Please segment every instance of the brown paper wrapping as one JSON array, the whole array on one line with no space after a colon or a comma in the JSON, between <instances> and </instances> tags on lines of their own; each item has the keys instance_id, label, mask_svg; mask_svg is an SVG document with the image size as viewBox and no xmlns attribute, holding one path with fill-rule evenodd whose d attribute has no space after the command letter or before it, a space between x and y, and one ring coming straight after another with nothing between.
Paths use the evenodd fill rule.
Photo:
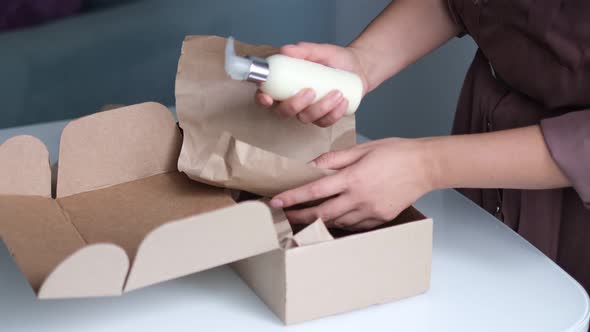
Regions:
<instances>
[{"instance_id":1,"label":"brown paper wrapping","mask_svg":"<svg viewBox=\"0 0 590 332\"><path fill-rule=\"evenodd\" d=\"M330 233L322 219L319 218L311 224L305 226L305 227L295 234L287 217L283 210L284 209L274 209L269 206L270 199L266 198L261 198L259 201L265 204L270 208L275 229L280 245L281 249L287 249L304 246L312 245L318 243L334 240L334 238Z\"/></svg>"},{"instance_id":2,"label":"brown paper wrapping","mask_svg":"<svg viewBox=\"0 0 590 332\"><path fill-rule=\"evenodd\" d=\"M213 36L189 36L184 41L176 79L176 104L179 121L184 133L183 144L177 167L192 179L217 186L248 191L264 196L270 196L301 185L322 177L327 172L307 165L309 161L326 152L352 146L355 142L355 120L353 116L344 118L330 128L321 128L311 124L302 124L296 119L285 119L273 112L259 106L254 102L255 84L231 80L224 72L224 55L225 39ZM278 51L268 46L254 46L237 42L236 47L237 53L265 57Z\"/></svg>"},{"instance_id":3,"label":"brown paper wrapping","mask_svg":"<svg viewBox=\"0 0 590 332\"><path fill-rule=\"evenodd\" d=\"M306 246L314 244L333 240L334 239L328 230L325 224L322 219L318 219L310 224L293 236L293 240L297 246Z\"/></svg>"}]
</instances>

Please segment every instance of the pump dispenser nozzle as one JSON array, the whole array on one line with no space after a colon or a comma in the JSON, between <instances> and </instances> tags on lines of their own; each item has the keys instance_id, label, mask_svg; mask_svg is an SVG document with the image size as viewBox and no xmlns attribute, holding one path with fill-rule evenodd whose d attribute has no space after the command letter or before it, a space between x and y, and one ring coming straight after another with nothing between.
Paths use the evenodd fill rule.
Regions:
<instances>
[{"instance_id":1,"label":"pump dispenser nozzle","mask_svg":"<svg viewBox=\"0 0 590 332\"><path fill-rule=\"evenodd\" d=\"M254 57L241 57L236 55L235 50L233 37L229 37L226 44L225 51L225 71L233 80L246 80L261 83L265 81L269 73L269 67L267 62L265 59Z\"/></svg>"}]
</instances>

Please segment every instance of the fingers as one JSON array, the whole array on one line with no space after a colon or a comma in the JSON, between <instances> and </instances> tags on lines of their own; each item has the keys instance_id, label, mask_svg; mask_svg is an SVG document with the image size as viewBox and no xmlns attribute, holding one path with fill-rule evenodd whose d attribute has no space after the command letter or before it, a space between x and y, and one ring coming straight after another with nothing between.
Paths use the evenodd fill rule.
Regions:
<instances>
[{"instance_id":1,"label":"fingers","mask_svg":"<svg viewBox=\"0 0 590 332\"><path fill-rule=\"evenodd\" d=\"M294 224L309 224L320 218L326 223L344 214L345 214L353 208L345 195L342 195L329 200L317 206L305 209L285 211L288 220Z\"/></svg>"},{"instance_id":2,"label":"fingers","mask_svg":"<svg viewBox=\"0 0 590 332\"><path fill-rule=\"evenodd\" d=\"M367 214L365 211L358 209L354 209L334 219L329 221L327 224L334 227L348 229L348 227L352 226L358 223L367 218Z\"/></svg>"},{"instance_id":3,"label":"fingers","mask_svg":"<svg viewBox=\"0 0 590 332\"><path fill-rule=\"evenodd\" d=\"M295 116L312 104L315 98L315 92L311 89L303 89L295 95L277 104L276 111L281 115L285 117L291 117Z\"/></svg>"},{"instance_id":4,"label":"fingers","mask_svg":"<svg viewBox=\"0 0 590 332\"><path fill-rule=\"evenodd\" d=\"M274 208L286 208L295 205L325 198L339 194L346 189L346 178L337 173L338 174L329 175L303 186L287 191L276 196L270 201L270 205Z\"/></svg>"},{"instance_id":5,"label":"fingers","mask_svg":"<svg viewBox=\"0 0 590 332\"><path fill-rule=\"evenodd\" d=\"M340 91L334 91L325 96L321 100L316 101L317 96L313 90L309 89L304 89L292 97L277 103L274 103L273 98L259 91L256 95L256 102L267 109L275 104L275 108L279 115L288 118L296 116L303 123L313 123L318 126L323 127L329 127L339 120L345 114L348 107L348 103ZM343 54L347 54L343 48L335 45L301 42L294 45L286 45L281 48L280 52L285 55L310 61L334 67L342 67Z\"/></svg>"},{"instance_id":6,"label":"fingers","mask_svg":"<svg viewBox=\"0 0 590 332\"><path fill-rule=\"evenodd\" d=\"M316 167L326 169L339 170L349 166L353 164L362 158L368 151L364 149L353 148L339 151L333 151L325 153L313 160L310 164Z\"/></svg>"},{"instance_id":7,"label":"fingers","mask_svg":"<svg viewBox=\"0 0 590 332\"><path fill-rule=\"evenodd\" d=\"M258 104L266 108L271 108L274 102L271 96L268 95L259 90L258 90L255 95L255 99Z\"/></svg>"},{"instance_id":8,"label":"fingers","mask_svg":"<svg viewBox=\"0 0 590 332\"><path fill-rule=\"evenodd\" d=\"M320 127L329 127L335 123L344 116L348 108L349 103L347 99L343 98L339 104L331 111L316 121L314 121L314 124Z\"/></svg>"},{"instance_id":9,"label":"fingers","mask_svg":"<svg viewBox=\"0 0 590 332\"><path fill-rule=\"evenodd\" d=\"M373 229L383 224L385 222L374 219L367 219L359 222L353 225L346 227L347 230L354 231L365 231Z\"/></svg>"},{"instance_id":10,"label":"fingers","mask_svg":"<svg viewBox=\"0 0 590 332\"><path fill-rule=\"evenodd\" d=\"M309 123L314 122L318 120L334 110L344 99L342 94L340 91L334 90L329 93L317 102L311 105L301 112L297 114L299 120L304 123Z\"/></svg>"},{"instance_id":11,"label":"fingers","mask_svg":"<svg viewBox=\"0 0 590 332\"><path fill-rule=\"evenodd\" d=\"M320 44L305 42L301 42L294 45L287 45L283 46L280 50L281 53L288 56L311 61L319 63L326 65L330 65L330 61L337 52L341 52L341 48L335 45L325 44Z\"/></svg>"}]
</instances>

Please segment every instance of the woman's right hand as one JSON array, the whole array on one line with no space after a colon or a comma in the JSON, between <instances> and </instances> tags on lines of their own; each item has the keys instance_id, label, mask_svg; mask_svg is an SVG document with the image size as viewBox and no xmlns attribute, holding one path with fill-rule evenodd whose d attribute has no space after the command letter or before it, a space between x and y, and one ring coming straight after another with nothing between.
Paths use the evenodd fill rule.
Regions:
<instances>
[{"instance_id":1,"label":"woman's right hand","mask_svg":"<svg viewBox=\"0 0 590 332\"><path fill-rule=\"evenodd\" d=\"M321 127L329 127L343 117L348 106L348 101L342 95L340 91L334 90L315 103L312 103L315 98L315 92L311 89L303 89L292 97L280 102L274 101L272 97L258 90L256 94L256 101L261 105L268 108L272 108L281 115L285 117L297 117L302 123L312 123ZM367 78L361 62L361 57L358 49L327 44L301 42L295 45L285 45L280 50L281 54L314 62L355 73L361 78L363 85L363 95L367 93L368 85Z\"/></svg>"}]
</instances>

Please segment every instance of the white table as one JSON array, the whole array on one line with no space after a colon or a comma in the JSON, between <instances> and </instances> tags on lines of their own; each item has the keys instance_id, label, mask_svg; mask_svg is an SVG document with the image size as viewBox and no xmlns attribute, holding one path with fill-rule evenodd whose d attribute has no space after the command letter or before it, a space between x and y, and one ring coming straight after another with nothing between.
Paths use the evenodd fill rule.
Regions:
<instances>
[{"instance_id":1,"label":"white table","mask_svg":"<svg viewBox=\"0 0 590 332\"><path fill-rule=\"evenodd\" d=\"M494 331L558 331L579 332L588 330L589 302L587 294L579 284L527 242L490 215L451 189L432 193L419 200L416 207L434 219L434 246L431 290L426 294L393 303L375 306L362 310L296 325L286 328L243 282L227 267L221 267L116 297L98 299L43 301L36 300L25 279L18 270L5 247L0 244L0 331L237 331L414 331ZM59 135L66 122L56 122L47 124L0 130L0 142L16 134L31 134L46 142L53 162L57 156Z\"/></svg>"}]
</instances>

